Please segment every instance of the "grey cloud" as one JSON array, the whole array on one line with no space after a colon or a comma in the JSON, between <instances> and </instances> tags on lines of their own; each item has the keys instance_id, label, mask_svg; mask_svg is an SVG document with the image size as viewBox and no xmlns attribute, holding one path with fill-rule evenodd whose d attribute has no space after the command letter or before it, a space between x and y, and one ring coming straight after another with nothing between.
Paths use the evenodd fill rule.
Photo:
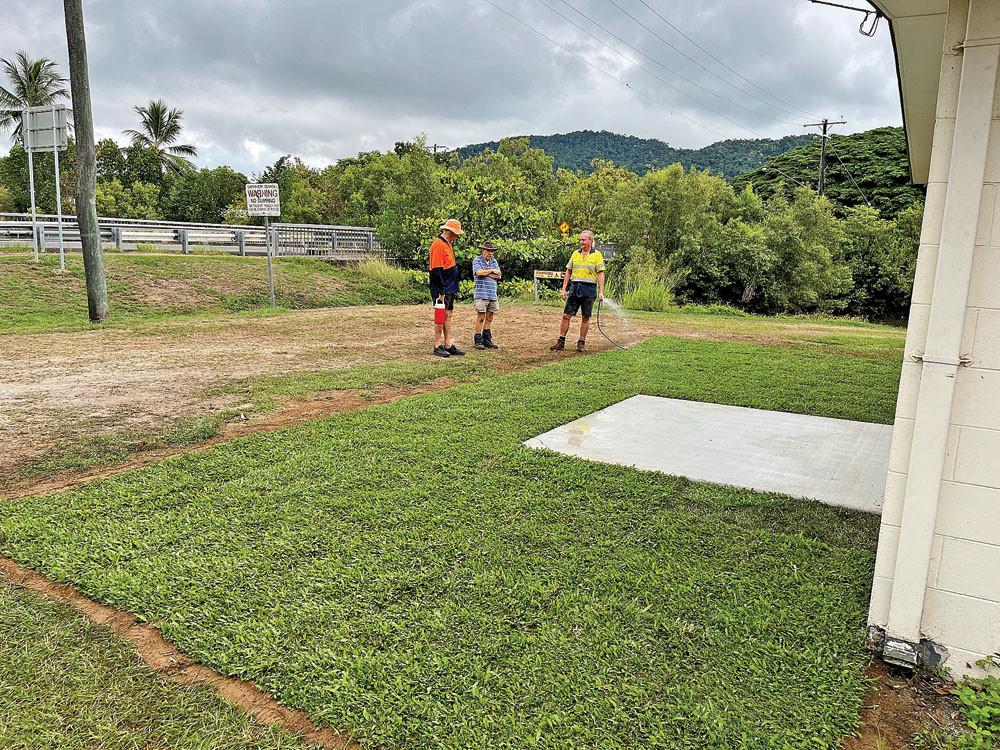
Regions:
<instances>
[{"instance_id":1,"label":"grey cloud","mask_svg":"<svg viewBox=\"0 0 1000 750\"><path fill-rule=\"evenodd\" d=\"M492 0L498 5L632 86L631 90L552 45L481 0L371 0L367 2L304 0L176 0L169 4L115 0L89 0L85 3L95 116L100 134L117 134L136 123L132 106L158 97L184 110L188 137L201 147L200 164L228 164L247 173L258 171L278 154L290 152L318 165L425 132L432 141L454 146L520 133L547 133L589 128L660 138L676 146L699 147L720 138L637 94L642 91L675 111L731 138L800 133L807 116L776 110L719 81L654 38L654 31L737 86L785 108L733 76L682 39L635 0L614 0L648 28L638 25L605 0ZM900 122L894 63L886 28L873 40L857 34L858 15L794 0L707 0L696 2L649 3L685 32L747 78L798 107L821 116L848 117L847 131ZM62 5L58 0L3 0L9 22L0 29L0 57L24 47L31 55L53 57L66 71ZM617 42L573 12L571 4L656 61L720 96L787 122L777 122L719 100ZM651 71L741 125L737 126L675 91L553 13L547 3Z\"/></svg>"}]
</instances>

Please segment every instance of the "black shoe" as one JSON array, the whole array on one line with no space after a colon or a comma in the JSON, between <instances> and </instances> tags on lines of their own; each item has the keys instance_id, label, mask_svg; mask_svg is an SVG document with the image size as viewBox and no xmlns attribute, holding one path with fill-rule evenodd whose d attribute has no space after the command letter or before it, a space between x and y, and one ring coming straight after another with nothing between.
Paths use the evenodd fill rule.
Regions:
<instances>
[{"instance_id":1,"label":"black shoe","mask_svg":"<svg viewBox=\"0 0 1000 750\"><path fill-rule=\"evenodd\" d=\"M560 351L565 349L565 342L563 339L559 339L555 344L550 347L550 351Z\"/></svg>"},{"instance_id":2,"label":"black shoe","mask_svg":"<svg viewBox=\"0 0 1000 750\"><path fill-rule=\"evenodd\" d=\"M461 356L465 355L465 351L459 349L454 344L445 350L449 355L454 356Z\"/></svg>"},{"instance_id":3,"label":"black shoe","mask_svg":"<svg viewBox=\"0 0 1000 750\"><path fill-rule=\"evenodd\" d=\"M484 347L490 349L500 349L491 339L484 339L483 342Z\"/></svg>"},{"instance_id":4,"label":"black shoe","mask_svg":"<svg viewBox=\"0 0 1000 750\"><path fill-rule=\"evenodd\" d=\"M433 354L440 357L447 358L451 356L449 350L442 346L438 346L433 349Z\"/></svg>"},{"instance_id":5,"label":"black shoe","mask_svg":"<svg viewBox=\"0 0 1000 750\"><path fill-rule=\"evenodd\" d=\"M477 350L485 350L487 347L484 342L480 340L476 340L474 343L474 348Z\"/></svg>"}]
</instances>

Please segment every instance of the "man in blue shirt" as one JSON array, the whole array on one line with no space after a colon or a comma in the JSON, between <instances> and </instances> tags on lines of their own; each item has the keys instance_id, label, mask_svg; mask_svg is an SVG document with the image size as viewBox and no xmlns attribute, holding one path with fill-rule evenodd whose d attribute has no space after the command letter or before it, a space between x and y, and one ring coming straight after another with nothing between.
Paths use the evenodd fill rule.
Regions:
<instances>
[{"instance_id":1,"label":"man in blue shirt","mask_svg":"<svg viewBox=\"0 0 1000 750\"><path fill-rule=\"evenodd\" d=\"M477 316L474 339L475 349L499 349L492 341L491 324L495 314L499 310L497 290L497 282L501 277L499 266L494 257L497 247L488 240L481 245L481 254L473 259L472 264L474 283L474 304Z\"/></svg>"}]
</instances>

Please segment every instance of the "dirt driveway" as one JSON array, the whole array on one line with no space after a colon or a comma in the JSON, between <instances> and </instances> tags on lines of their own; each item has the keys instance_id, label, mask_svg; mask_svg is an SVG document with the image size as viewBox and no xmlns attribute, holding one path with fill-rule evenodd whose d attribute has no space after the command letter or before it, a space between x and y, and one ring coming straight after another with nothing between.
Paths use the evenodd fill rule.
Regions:
<instances>
[{"instance_id":1,"label":"dirt driveway","mask_svg":"<svg viewBox=\"0 0 1000 750\"><path fill-rule=\"evenodd\" d=\"M430 310L422 306L394 307L334 308L290 312L274 316L228 316L199 319L181 318L80 332L0 336L0 427L9 448L0 454L0 487L6 492L19 482L20 468L49 454L60 441L127 432L157 434L182 421L241 405L236 395L206 396L207 392L251 377L356 367L365 364L431 360ZM495 338L502 348L499 352L477 352L471 348L471 306L456 308L457 340L474 357L491 358L501 372L516 371L577 354L549 352L559 321L558 307L505 305L495 325ZM791 332L800 337L808 325L785 322L721 323L710 318L697 322L642 316L628 324L605 314L604 329L627 346L660 334L772 344L787 340ZM227 427L221 438L298 422L427 389L384 388L361 399L356 392L333 392L290 403L261 419ZM596 353L613 347L592 327L587 349ZM819 333L837 332L826 326Z\"/></svg>"}]
</instances>

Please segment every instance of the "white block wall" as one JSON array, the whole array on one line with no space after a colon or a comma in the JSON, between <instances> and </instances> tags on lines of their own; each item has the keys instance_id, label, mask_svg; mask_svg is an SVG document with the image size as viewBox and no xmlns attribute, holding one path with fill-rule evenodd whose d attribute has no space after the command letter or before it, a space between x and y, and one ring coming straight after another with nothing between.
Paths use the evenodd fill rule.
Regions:
<instances>
[{"instance_id":1,"label":"white block wall","mask_svg":"<svg viewBox=\"0 0 1000 750\"><path fill-rule=\"evenodd\" d=\"M912 499L907 487L916 414L924 365L910 355L924 353L933 295L951 293L935 287L952 155L965 145L954 141L964 51L955 51L955 45L988 45L1000 39L1000 3L989 0L951 0L943 57L924 221L896 413L869 623L887 628L898 566L927 565L927 577L919 634L946 648L950 656L945 663L955 677L980 674L974 662L1000 650L1000 92L992 90L993 110L972 267L960 353L972 359L971 364L957 368L951 409L929 561L899 548L904 504Z\"/></svg>"}]
</instances>

